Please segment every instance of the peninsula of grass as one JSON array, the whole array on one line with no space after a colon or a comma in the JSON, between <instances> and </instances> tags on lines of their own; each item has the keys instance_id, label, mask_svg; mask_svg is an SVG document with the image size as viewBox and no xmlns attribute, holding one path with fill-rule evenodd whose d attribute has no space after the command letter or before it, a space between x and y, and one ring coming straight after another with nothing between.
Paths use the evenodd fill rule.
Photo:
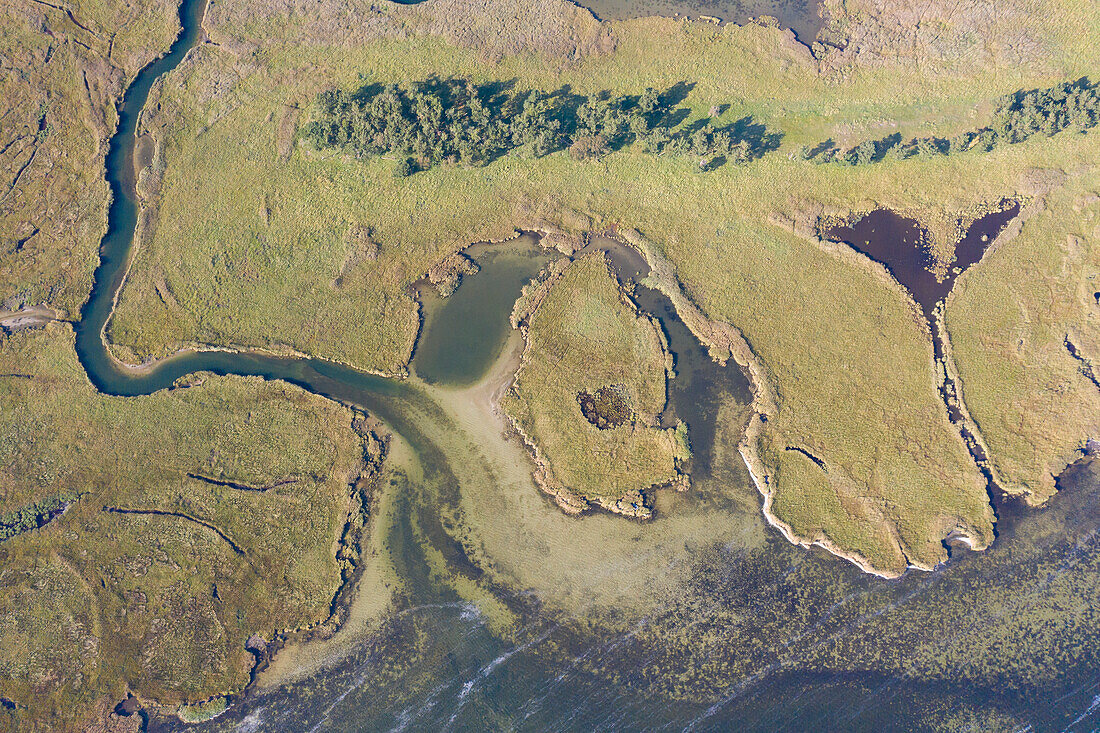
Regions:
<instances>
[{"instance_id":1,"label":"peninsula of grass","mask_svg":"<svg viewBox=\"0 0 1100 733\"><path fill-rule=\"evenodd\" d=\"M527 344L512 388L503 401L503 407L532 449L538 465L536 479L542 489L554 496L565 511L578 512L593 504L624 515L647 518L653 514L642 492L652 487L669 484L678 478L677 463L689 457L683 431L658 427L658 418L665 406L667 369L671 366L657 325L636 311L610 273L603 253L587 255L568 265L564 271L536 287L547 290L531 299L535 309L523 326ZM585 413L584 404L591 404L590 414L604 406L604 421Z\"/></svg>"},{"instance_id":2,"label":"peninsula of grass","mask_svg":"<svg viewBox=\"0 0 1100 733\"><path fill-rule=\"evenodd\" d=\"M191 385L136 398L109 397L95 391L78 363L69 326L52 323L43 330L0 338L0 518L6 531L0 534L0 696L12 703L17 730L81 730L104 704L107 711L131 692L146 702L169 706L197 702L244 687L255 660L245 644L254 633L272 642L274 633L326 621L345 568L335 553L350 516L361 512L356 482L365 464L363 439L352 427L352 411L293 386L250 378L191 377Z\"/></svg>"},{"instance_id":3,"label":"peninsula of grass","mask_svg":"<svg viewBox=\"0 0 1100 733\"><path fill-rule=\"evenodd\" d=\"M1091 170L1070 176L1055 174L1045 182L1046 189L1022 211L1023 224L1002 233L977 269L961 276L947 305L945 318L963 388L964 400L982 430L990 450L990 458L1007 490L1027 497L1032 504L1042 503L1056 491L1056 477L1072 462L1082 457L1089 439L1100 439L1100 387L1094 379L1100 372L1100 250L1096 243L1100 227L1100 175Z\"/></svg>"}]
</instances>

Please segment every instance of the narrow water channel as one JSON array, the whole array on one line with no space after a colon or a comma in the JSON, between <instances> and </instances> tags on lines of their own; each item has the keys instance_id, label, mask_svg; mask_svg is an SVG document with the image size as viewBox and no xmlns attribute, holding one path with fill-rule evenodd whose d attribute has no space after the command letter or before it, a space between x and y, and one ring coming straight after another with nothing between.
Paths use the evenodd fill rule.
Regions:
<instances>
[{"instance_id":1,"label":"narrow water channel","mask_svg":"<svg viewBox=\"0 0 1100 733\"><path fill-rule=\"evenodd\" d=\"M205 0L184 0L180 9L183 31L166 56L143 70L126 92L106 163L113 198L91 298L76 328L80 360L97 389L117 395L149 394L196 370L282 379L376 413L408 446L419 471L394 472L393 512L376 528L399 576L397 606L340 659L303 679L240 695L225 715L197 726L154 715L151 731L536 730L894 730L938 727L1085 731L1098 723L1100 629L1089 610L1100 605L1100 480L1089 464L1068 477L1046 510L1025 516L984 553L960 553L946 569L886 581L866 575L833 556L792 546L763 524L757 495L736 457L737 420L746 395L736 375L688 368L696 358L672 311L640 287L634 297L663 323L684 381L670 386L670 403L709 448L693 469L693 490L648 524L602 515L566 518L533 491L524 465L512 466L505 483L499 465L518 449L496 431L461 424L423 383L383 379L325 362L222 352L183 353L141 370L121 369L107 354L103 335L130 256L138 208L126 172L131 165L136 123L154 79L175 67L199 40ZM492 624L486 593L507 606L515 622L506 628ZM496 341L486 337L471 364L494 362ZM464 391L437 392L460 403Z\"/></svg>"}]
</instances>

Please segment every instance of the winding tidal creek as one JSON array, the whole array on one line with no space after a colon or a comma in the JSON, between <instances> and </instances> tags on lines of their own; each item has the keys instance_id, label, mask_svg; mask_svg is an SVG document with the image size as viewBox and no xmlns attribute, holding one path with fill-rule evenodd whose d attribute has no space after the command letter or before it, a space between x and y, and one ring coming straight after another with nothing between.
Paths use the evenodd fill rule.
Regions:
<instances>
[{"instance_id":1,"label":"winding tidal creek","mask_svg":"<svg viewBox=\"0 0 1100 733\"><path fill-rule=\"evenodd\" d=\"M943 727L1007 730L1088 730L1100 722L1100 628L1093 609L1100 608L1100 484L1094 465L1079 465L1043 511L1001 515L997 542L982 554L959 549L944 569L883 581L826 552L794 547L764 523L757 493L736 451L750 400L744 375L712 364L662 295L637 285L635 303L662 323L678 372L669 389L670 409L689 424L694 454L690 492L658 492L655 518L646 524L599 513L567 518L533 487L527 453L494 413L491 395L506 382L518 335L506 327L509 299L462 296L515 284L542 267L543 251L484 258L456 296L430 308L414 370L425 378L385 379L316 359L290 359L224 351L186 352L136 370L121 367L107 353L103 335L130 260L138 209L130 175L137 122L154 79L171 71L200 40L205 0L184 0L180 9L183 31L166 56L143 69L126 92L107 159L107 178L114 194L91 299L77 325L78 354L91 381L103 392L134 396L168 388L180 377L198 370L284 380L375 414L393 434L388 481L372 510L369 563L387 571L365 571L337 648L314 639L285 647L282 671L262 678L234 698L227 713L197 726L155 716L147 724L151 731L540 730L892 730ZM469 348L453 376L446 369L456 342ZM645 273L617 267L624 282Z\"/></svg>"}]
</instances>

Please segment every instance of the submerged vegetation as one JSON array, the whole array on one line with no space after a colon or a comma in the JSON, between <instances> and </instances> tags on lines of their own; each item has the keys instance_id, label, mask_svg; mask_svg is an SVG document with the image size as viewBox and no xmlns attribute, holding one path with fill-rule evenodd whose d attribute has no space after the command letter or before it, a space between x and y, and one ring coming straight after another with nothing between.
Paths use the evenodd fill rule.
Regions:
<instances>
[{"instance_id":1,"label":"submerged vegetation","mask_svg":"<svg viewBox=\"0 0 1100 733\"><path fill-rule=\"evenodd\" d=\"M616 96L606 91L586 96L574 93L567 87L549 93L538 90L517 90L514 82L477 85L471 79L432 79L408 84L367 85L352 93L337 89L320 92L315 100L315 118L303 127L302 135L319 149L339 148L361 156L395 154L401 157L395 172L400 177L444 163L482 166L506 153L521 150L535 159L567 148L575 160L596 157L629 144L640 143L645 152L692 154L704 158L703 167L750 161L778 147L781 136L747 117L717 128L709 118L681 125L691 110L676 106L691 88L682 82L660 92L650 86L639 95Z\"/></svg>"}]
</instances>

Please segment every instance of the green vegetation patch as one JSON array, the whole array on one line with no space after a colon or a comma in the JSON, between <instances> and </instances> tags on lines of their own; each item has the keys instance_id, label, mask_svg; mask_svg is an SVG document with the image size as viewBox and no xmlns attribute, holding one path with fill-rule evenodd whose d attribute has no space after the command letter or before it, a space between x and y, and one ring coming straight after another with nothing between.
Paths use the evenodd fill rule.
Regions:
<instances>
[{"instance_id":1,"label":"green vegetation patch","mask_svg":"<svg viewBox=\"0 0 1100 733\"><path fill-rule=\"evenodd\" d=\"M841 162L851 165L864 165L883 160L955 154L973 150L989 152L1001 145L1020 143L1035 135L1052 136L1066 130L1084 133L1100 125L1100 92L1096 83L1084 77L1074 82L1064 82L1049 88L1017 91L997 99L991 121L987 126L974 130L964 130L949 138L935 136L916 138L903 142L900 134L895 133L876 140L866 140L844 152L831 139L812 147L805 146L799 150L799 158L820 163Z\"/></svg>"},{"instance_id":2,"label":"green vegetation patch","mask_svg":"<svg viewBox=\"0 0 1100 733\"><path fill-rule=\"evenodd\" d=\"M191 705L180 706L177 712L178 717L186 723L198 723L210 720L225 712L228 707L228 699L224 696L218 696L211 700Z\"/></svg>"},{"instance_id":3,"label":"green vegetation patch","mask_svg":"<svg viewBox=\"0 0 1100 733\"><path fill-rule=\"evenodd\" d=\"M640 492L677 479L677 462L687 458L686 447L678 431L655 426L665 405L667 356L656 324L638 314L610 273L602 253L582 257L541 287L549 288L526 327L527 346L513 388L505 398L504 407L533 448L540 465L539 479L544 489L559 496L563 506L575 509L589 501L635 517L651 515ZM578 394L599 395L591 404L606 411L603 425L594 424L586 415Z\"/></svg>"},{"instance_id":4,"label":"green vegetation patch","mask_svg":"<svg viewBox=\"0 0 1100 733\"><path fill-rule=\"evenodd\" d=\"M70 328L54 323L42 331L20 333L0 340L0 374L17 372L30 378L0 377L0 510L4 526L40 527L0 541L0 696L15 702L24 723L57 730L72 727L104 697L116 703L129 691L167 705L200 701L244 686L254 659L244 645L253 632L270 639L276 631L326 620L342 575L335 551L350 510L358 511L349 486L364 468L364 447L348 409L279 382L202 375L190 385L132 399L96 393L77 362ZM56 513L64 498L80 495L63 513Z\"/></svg>"},{"instance_id":5,"label":"green vegetation patch","mask_svg":"<svg viewBox=\"0 0 1100 733\"><path fill-rule=\"evenodd\" d=\"M1100 438L1100 387L1093 379L1100 364L1100 187L1100 176L1093 171L1071 177L1048 171L1045 185L1056 185L1021 212L1022 226L998 241L976 269L961 276L946 306L946 321L966 403L990 449L992 462L1009 490L1029 495L1029 500L1038 504L1056 491L1055 478L1067 464L1079 458L1087 440Z\"/></svg>"},{"instance_id":6,"label":"green vegetation patch","mask_svg":"<svg viewBox=\"0 0 1100 733\"><path fill-rule=\"evenodd\" d=\"M551 93L514 89L512 84L476 84L470 79L432 79L407 85L367 85L352 94L339 89L322 92L315 101L315 118L304 127L303 134L317 149L338 148L359 155L401 154L396 174L402 176L446 162L481 166L508 152L521 150L536 158L567 148L574 159L593 158L637 141L647 153L691 153L702 158L701 167L709 169L730 161L741 164L778 147L781 136L746 117L716 128L710 118L681 125L691 110L676 106L690 88L684 83L659 92L651 86L637 96L614 96L605 91L584 97L562 88Z\"/></svg>"},{"instance_id":7,"label":"green vegetation patch","mask_svg":"<svg viewBox=\"0 0 1100 733\"><path fill-rule=\"evenodd\" d=\"M76 496L50 496L14 511L0 514L0 542L22 533L44 526L67 510L72 501L76 500Z\"/></svg>"}]
</instances>

